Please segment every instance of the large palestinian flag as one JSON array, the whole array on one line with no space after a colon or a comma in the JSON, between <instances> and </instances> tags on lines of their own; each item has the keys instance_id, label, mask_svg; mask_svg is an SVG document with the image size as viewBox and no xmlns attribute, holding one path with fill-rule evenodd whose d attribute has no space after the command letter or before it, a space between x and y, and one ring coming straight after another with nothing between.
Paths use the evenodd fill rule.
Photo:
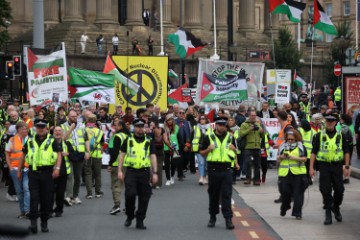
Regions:
<instances>
[{"instance_id":1,"label":"large palestinian flag","mask_svg":"<svg viewBox=\"0 0 360 240\"><path fill-rule=\"evenodd\" d=\"M169 35L168 37L168 41L176 46L176 53L182 58L188 57L189 56L200 50L207 45L197 38L191 33L180 28L174 33Z\"/></svg>"},{"instance_id":2,"label":"large palestinian flag","mask_svg":"<svg viewBox=\"0 0 360 240\"><path fill-rule=\"evenodd\" d=\"M306 6L306 4L292 0L268 0L269 2L270 8L270 12L273 14L286 14L291 22L300 22L301 20L301 15Z\"/></svg>"},{"instance_id":3,"label":"large palestinian flag","mask_svg":"<svg viewBox=\"0 0 360 240\"><path fill-rule=\"evenodd\" d=\"M245 76L237 76L228 79L218 78L204 72L203 74L202 81L200 96L200 101L205 102L217 102L233 100L248 100L247 87Z\"/></svg>"},{"instance_id":4,"label":"large palestinian flag","mask_svg":"<svg viewBox=\"0 0 360 240\"><path fill-rule=\"evenodd\" d=\"M69 68L69 87L72 99L76 99L80 101L86 101L97 102L110 103L115 104L115 91L114 84L115 82L114 75L110 74L106 74L99 72L92 71L73 68Z\"/></svg>"},{"instance_id":5,"label":"large palestinian flag","mask_svg":"<svg viewBox=\"0 0 360 240\"><path fill-rule=\"evenodd\" d=\"M41 105L45 102L54 102L52 103L66 102L68 99L67 74L66 67L66 60L65 47L64 42L52 49L42 49L26 47L24 52L25 58L25 63L27 67L27 72L29 91L30 105Z\"/></svg>"},{"instance_id":6,"label":"large palestinian flag","mask_svg":"<svg viewBox=\"0 0 360 240\"><path fill-rule=\"evenodd\" d=\"M186 108L188 107L188 102L189 102L187 98L184 98L183 93L183 89L189 88L187 83L185 83L174 91L169 94L168 95L168 103L171 104L179 104L180 107L185 109ZM190 97L191 99L191 96Z\"/></svg>"},{"instance_id":7,"label":"large palestinian flag","mask_svg":"<svg viewBox=\"0 0 360 240\"><path fill-rule=\"evenodd\" d=\"M118 69L115 65L110 56L108 55L106 59L106 60L103 72L105 73L114 75L116 82L125 86L126 86L129 91L130 96L131 95L135 95L138 91L140 87L140 86L131 79L126 77L125 75L120 72L122 71Z\"/></svg>"},{"instance_id":8,"label":"large palestinian flag","mask_svg":"<svg viewBox=\"0 0 360 240\"><path fill-rule=\"evenodd\" d=\"M326 14L324 10L320 4L317 0L314 0L314 11L313 22L314 28L315 28L328 34L335 35L337 35L337 31L334 25L330 19Z\"/></svg>"}]
</instances>

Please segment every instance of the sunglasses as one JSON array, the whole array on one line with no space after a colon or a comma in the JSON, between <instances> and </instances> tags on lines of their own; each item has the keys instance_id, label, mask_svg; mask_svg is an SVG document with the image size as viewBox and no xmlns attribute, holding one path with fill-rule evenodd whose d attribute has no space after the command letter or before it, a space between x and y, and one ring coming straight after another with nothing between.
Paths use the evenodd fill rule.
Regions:
<instances>
[{"instance_id":1,"label":"sunglasses","mask_svg":"<svg viewBox=\"0 0 360 240\"><path fill-rule=\"evenodd\" d=\"M335 122L337 120L333 119L326 119L326 122Z\"/></svg>"}]
</instances>

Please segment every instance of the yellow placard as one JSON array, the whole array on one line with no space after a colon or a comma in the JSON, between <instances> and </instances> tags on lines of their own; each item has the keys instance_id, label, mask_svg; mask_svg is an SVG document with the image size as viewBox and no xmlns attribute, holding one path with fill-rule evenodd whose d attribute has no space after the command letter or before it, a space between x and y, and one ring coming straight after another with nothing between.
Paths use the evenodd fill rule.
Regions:
<instances>
[{"instance_id":1,"label":"yellow placard","mask_svg":"<svg viewBox=\"0 0 360 240\"><path fill-rule=\"evenodd\" d=\"M127 105L134 110L140 108L145 108L146 104L151 103L159 106L164 111L167 107L167 91L168 69L168 57L153 56L112 56L113 61L116 65L119 68L133 81L140 85L137 95L131 96L124 85L117 83L115 88L116 104L121 104L124 110Z\"/></svg>"}]
</instances>

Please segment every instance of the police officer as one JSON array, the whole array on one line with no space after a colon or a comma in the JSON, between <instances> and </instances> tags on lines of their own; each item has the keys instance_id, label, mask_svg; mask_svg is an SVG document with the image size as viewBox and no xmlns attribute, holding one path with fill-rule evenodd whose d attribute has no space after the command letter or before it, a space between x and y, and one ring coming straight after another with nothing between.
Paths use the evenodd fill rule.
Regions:
<instances>
[{"instance_id":1,"label":"police officer","mask_svg":"<svg viewBox=\"0 0 360 240\"><path fill-rule=\"evenodd\" d=\"M36 133L34 137L29 138L23 150L25 157L25 161L29 166L29 171L28 176L29 180L30 200L30 212L29 216L31 223L29 230L33 233L37 233L38 230L37 225L37 219L39 215L41 219L41 232L49 232L47 223L51 210L53 186L53 178L58 178L61 167L61 150L55 142L53 137L48 132L48 122L45 120L36 119L34 123L36 129ZM23 166L24 162L24 158L22 158L19 166ZM22 171L18 171L18 177L21 178ZM40 206L40 213L39 210L39 204Z\"/></svg>"},{"instance_id":2,"label":"police officer","mask_svg":"<svg viewBox=\"0 0 360 240\"><path fill-rule=\"evenodd\" d=\"M338 86L334 93L335 103L339 110L340 109L341 109L342 92L342 91L340 86Z\"/></svg>"},{"instance_id":3,"label":"police officer","mask_svg":"<svg viewBox=\"0 0 360 240\"><path fill-rule=\"evenodd\" d=\"M226 125L227 121L227 117L217 117L215 120L215 131L204 137L203 143L200 148L200 154L206 157L207 162L208 178L209 209L210 219L207 226L211 228L215 226L216 220L216 216L219 212L219 199L221 194L221 200L222 212L226 222L226 229L234 229L234 226L232 222L232 217L233 215L231 207L232 187L232 167L234 163L238 167L236 159L235 149L235 140L227 130Z\"/></svg>"},{"instance_id":4,"label":"police officer","mask_svg":"<svg viewBox=\"0 0 360 240\"><path fill-rule=\"evenodd\" d=\"M125 139L120 149L121 150L118 169L118 178L125 182L125 205L127 218L124 225L129 228L135 216L136 218L136 229L146 229L143 222L146 216L148 205L152 192L152 188L150 184L151 173L150 168L152 168L152 184L156 184L158 180L157 171L157 162L155 152L155 147L153 141L145 135L144 126L146 122L142 119L137 119L133 121L134 133ZM135 206L136 196L138 196L138 208L135 215ZM126 167L126 175L123 171L123 166Z\"/></svg>"},{"instance_id":5,"label":"police officer","mask_svg":"<svg viewBox=\"0 0 360 240\"><path fill-rule=\"evenodd\" d=\"M314 162L317 161L320 174L320 181L319 183L321 195L322 193L325 212L325 219L324 224L327 225L332 224L332 217L331 210L334 214L335 218L338 222L342 222L342 216L340 212L340 206L343 200L344 189L343 180L343 160L344 162L344 175L349 176L349 149L341 132L337 132L335 128L338 120L338 115L334 113L330 113L325 115L326 125L325 123L326 128L318 133L314 136L313 145L310 161L310 175L314 177Z\"/></svg>"}]
</instances>

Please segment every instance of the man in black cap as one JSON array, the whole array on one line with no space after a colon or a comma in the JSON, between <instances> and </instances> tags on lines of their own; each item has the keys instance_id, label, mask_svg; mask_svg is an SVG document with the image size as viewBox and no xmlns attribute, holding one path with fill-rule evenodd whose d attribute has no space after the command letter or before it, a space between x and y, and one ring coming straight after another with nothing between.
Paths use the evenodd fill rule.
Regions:
<instances>
[{"instance_id":1,"label":"man in black cap","mask_svg":"<svg viewBox=\"0 0 360 240\"><path fill-rule=\"evenodd\" d=\"M41 221L41 232L49 232L47 223L51 210L53 187L53 178L57 178L59 176L59 172L61 168L61 150L55 142L53 137L48 132L48 122L45 120L36 119L34 123L36 129L36 133L34 137L29 138L23 149L24 156L27 156L20 160L20 165L18 173L18 178L21 179L21 170L24 165L24 158L29 166L29 171L28 176L29 180L30 200L30 212L29 216L31 223L29 230L33 233L37 233L38 230L37 225L37 219L40 215ZM39 209L39 204L40 206L40 212Z\"/></svg>"},{"instance_id":2,"label":"man in black cap","mask_svg":"<svg viewBox=\"0 0 360 240\"><path fill-rule=\"evenodd\" d=\"M314 136L313 143L313 147L310 160L310 168L309 172L311 176L314 176L314 162L317 161L320 174L320 179L319 183L320 191L323 197L324 208L326 212L324 224L328 225L332 224L332 217L331 210L334 214L335 218L338 222L342 222L342 216L340 212L340 206L343 200L344 189L343 178L343 171L345 176L349 176L349 155L349 148L342 133L336 131L335 127L339 119L337 114L333 113L325 114L326 126L325 131L321 131ZM345 165L343 170L343 163Z\"/></svg>"},{"instance_id":3,"label":"man in black cap","mask_svg":"<svg viewBox=\"0 0 360 240\"><path fill-rule=\"evenodd\" d=\"M133 121L134 133L125 139L120 149L121 153L120 153L118 169L118 178L125 182L125 205L127 218L124 225L129 228L135 216L136 218L136 229L146 229L143 222L145 218L152 190L149 180L152 179L152 184L156 184L158 180L157 169L157 161L155 153L155 147L153 141L145 135L144 126L146 122L142 119L137 119ZM135 208L136 196L138 196L138 208L135 214ZM123 171L123 166L126 167L126 175ZM151 175L151 168L152 170L152 178Z\"/></svg>"},{"instance_id":4,"label":"man in black cap","mask_svg":"<svg viewBox=\"0 0 360 240\"><path fill-rule=\"evenodd\" d=\"M227 131L226 125L227 121L227 117L219 117L215 119L215 131L205 137L200 148L200 154L206 157L207 162L208 180L209 207L210 219L208 225L211 228L215 226L216 220L216 216L219 212L219 208L220 194L221 196L222 213L226 221L226 229L234 229L234 226L232 222L232 217L233 215L231 207L232 187L232 167L236 166L238 169L238 165L236 159L236 155L235 140Z\"/></svg>"},{"instance_id":5,"label":"man in black cap","mask_svg":"<svg viewBox=\"0 0 360 240\"><path fill-rule=\"evenodd\" d=\"M301 93L299 96L299 102L300 110L304 112L306 116L304 117L309 121L310 121L311 109L311 103L309 103L309 99L307 94L305 93Z\"/></svg>"}]
</instances>

